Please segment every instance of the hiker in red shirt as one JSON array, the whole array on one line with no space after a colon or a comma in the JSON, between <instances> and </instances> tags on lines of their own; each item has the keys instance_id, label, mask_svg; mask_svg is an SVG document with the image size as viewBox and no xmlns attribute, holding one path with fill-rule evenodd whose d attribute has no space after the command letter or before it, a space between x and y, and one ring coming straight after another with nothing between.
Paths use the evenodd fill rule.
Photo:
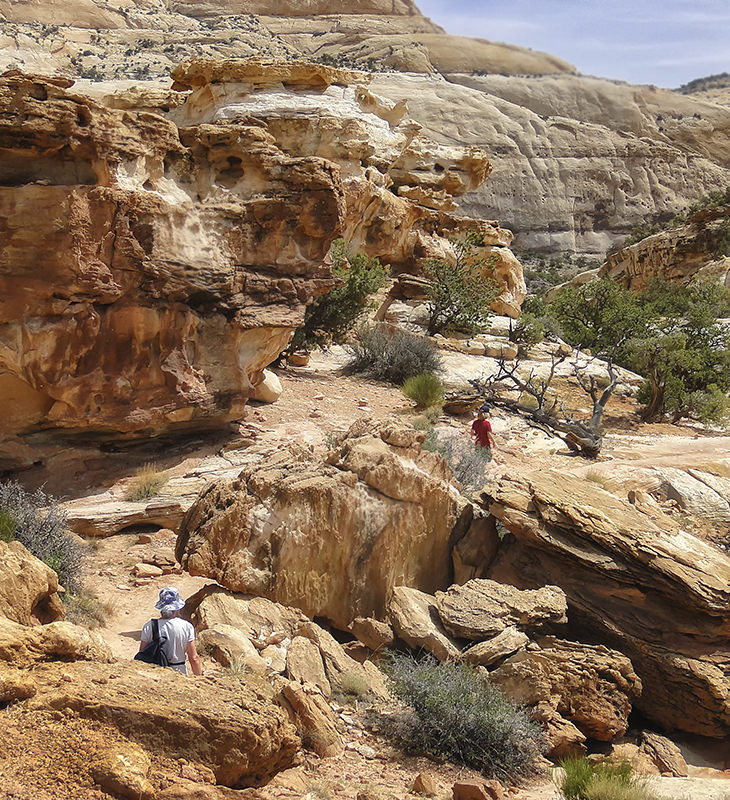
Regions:
<instances>
[{"instance_id":1,"label":"hiker in red shirt","mask_svg":"<svg viewBox=\"0 0 730 800\"><path fill-rule=\"evenodd\" d=\"M475 438L477 447L486 448L490 459L492 447L496 446L495 440L492 431L491 423L487 418L490 410L488 405L484 404L479 409L477 419L472 423L471 430L471 435Z\"/></svg>"}]
</instances>

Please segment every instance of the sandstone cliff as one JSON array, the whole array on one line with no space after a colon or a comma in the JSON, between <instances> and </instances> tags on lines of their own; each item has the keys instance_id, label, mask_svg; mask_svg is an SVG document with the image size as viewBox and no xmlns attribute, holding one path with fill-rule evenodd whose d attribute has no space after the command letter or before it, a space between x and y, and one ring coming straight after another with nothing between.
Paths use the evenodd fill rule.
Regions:
<instances>
[{"instance_id":1,"label":"sandstone cliff","mask_svg":"<svg viewBox=\"0 0 730 800\"><path fill-rule=\"evenodd\" d=\"M367 75L318 65L252 61L222 63L203 59L178 68L174 90L113 93L97 102L72 90L71 81L10 75L0 81L0 140L4 167L0 201L7 224L1 233L0 392L5 410L0 435L5 440L3 468L18 468L44 459L42 430L84 433L96 439L124 434L144 436L216 426L237 418L263 378L263 370L286 346L308 303L335 284L326 255L336 235L398 269L413 268L420 258L446 254L448 237L476 224L511 276L500 304L515 315L525 294L518 266L507 249L512 235L493 223L464 221L448 213L453 198L475 188L488 177L490 166L485 151L430 145L405 116L405 106L377 99L366 87Z\"/></svg>"},{"instance_id":2,"label":"sandstone cliff","mask_svg":"<svg viewBox=\"0 0 730 800\"><path fill-rule=\"evenodd\" d=\"M686 284L697 277L728 285L728 275L730 271L730 258L727 254L730 250L730 206L722 206L698 211L684 224L653 235L610 256L597 273L598 277L607 275L627 288L637 291L645 290L654 278L662 278L670 282Z\"/></svg>"},{"instance_id":3,"label":"sandstone cliff","mask_svg":"<svg viewBox=\"0 0 730 800\"><path fill-rule=\"evenodd\" d=\"M6 21L0 44L0 65L96 80L135 79L135 83L167 75L180 61L196 56L302 59L377 70L377 92L398 101L407 95L412 115L440 144L481 147L493 156L494 176L486 186L459 202L462 211L476 218L499 219L517 234L516 247L601 253L620 241L638 224L668 220L708 192L730 183L729 141L730 111L715 95L685 94L578 75L572 66L548 55L485 40L451 36L422 15L413 3L368 2L340 5L323 1L304 4L199 0L169 4L154 0L115 7L87 0L71 5L46 1L0 3Z\"/></svg>"}]
</instances>

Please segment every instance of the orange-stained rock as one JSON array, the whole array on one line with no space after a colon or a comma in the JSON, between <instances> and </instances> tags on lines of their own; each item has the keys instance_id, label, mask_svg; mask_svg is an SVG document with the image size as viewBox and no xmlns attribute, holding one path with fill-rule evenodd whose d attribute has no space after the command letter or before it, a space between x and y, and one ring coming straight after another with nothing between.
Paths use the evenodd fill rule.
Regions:
<instances>
[{"instance_id":1,"label":"orange-stained rock","mask_svg":"<svg viewBox=\"0 0 730 800\"><path fill-rule=\"evenodd\" d=\"M567 596L569 637L600 641L628 658L644 689L633 701L634 707L667 730L677 729L708 736L726 736L730 731L730 695L728 634L730 630L730 557L718 547L682 529L658 524L625 500L581 478L531 472L522 476L506 475L490 489L489 510L515 537L497 556L485 574L492 579L523 588L536 588L548 582L559 586Z\"/></svg>"}]
</instances>

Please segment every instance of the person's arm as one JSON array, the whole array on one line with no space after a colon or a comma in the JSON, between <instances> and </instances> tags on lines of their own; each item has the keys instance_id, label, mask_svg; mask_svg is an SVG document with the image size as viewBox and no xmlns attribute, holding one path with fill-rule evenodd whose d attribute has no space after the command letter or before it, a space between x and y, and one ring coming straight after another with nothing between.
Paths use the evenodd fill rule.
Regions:
<instances>
[{"instance_id":1,"label":"person's arm","mask_svg":"<svg viewBox=\"0 0 730 800\"><path fill-rule=\"evenodd\" d=\"M490 429L487 433L487 437L490 447L495 448L496 446L496 441L493 434L491 430Z\"/></svg>"},{"instance_id":2,"label":"person's arm","mask_svg":"<svg viewBox=\"0 0 730 800\"><path fill-rule=\"evenodd\" d=\"M202 676L202 664L197 652L195 640L188 642L186 649L186 654L190 663L193 674L197 676Z\"/></svg>"}]
</instances>

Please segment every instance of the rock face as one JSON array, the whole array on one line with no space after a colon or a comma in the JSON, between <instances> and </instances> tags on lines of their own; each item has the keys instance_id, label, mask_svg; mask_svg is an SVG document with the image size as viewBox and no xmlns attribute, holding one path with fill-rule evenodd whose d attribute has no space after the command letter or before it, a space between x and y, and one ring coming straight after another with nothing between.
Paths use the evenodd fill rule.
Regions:
<instances>
[{"instance_id":1,"label":"rock face","mask_svg":"<svg viewBox=\"0 0 730 800\"><path fill-rule=\"evenodd\" d=\"M8 223L1 233L0 394L6 412L0 425L0 440L5 440L3 469L19 468L43 459L41 430L93 437L144 436L216 426L240 417L247 398L258 397L266 366L285 348L308 303L336 284L326 258L332 239L343 234L357 247L401 269L413 267L421 257L449 254L448 237L475 225L437 209L451 197L471 190L485 180L491 169L485 151L429 145L396 104L380 101L365 88L366 74L314 64L200 59L182 66L173 74L181 91L138 92L110 98L108 107L70 91L71 80L11 76L0 79L0 147L4 154L0 209ZM504 262L505 305L517 313L525 288L507 250L512 234L483 221L484 245Z\"/></svg>"},{"instance_id":2,"label":"rock face","mask_svg":"<svg viewBox=\"0 0 730 800\"><path fill-rule=\"evenodd\" d=\"M464 146L479 144L492 154L493 172L487 184L459 202L462 210L475 217L498 218L516 234L515 248L600 253L621 242L633 227L651 222L668 222L709 191L723 189L730 181L730 109L652 87L629 85L575 75L518 76L449 74L431 77L389 74L375 77L371 90L386 97L409 96L409 112L437 142L457 142Z\"/></svg>"},{"instance_id":3,"label":"rock face","mask_svg":"<svg viewBox=\"0 0 730 800\"><path fill-rule=\"evenodd\" d=\"M542 703L552 706L559 715L573 724L587 737L602 741L609 741L624 734L628 726L628 716L634 702L641 695L642 686L628 658L601 646L594 647L551 639L539 641L540 650L522 652L512 657L496 670L490 673L490 679L515 701L532 707Z\"/></svg>"},{"instance_id":4,"label":"rock face","mask_svg":"<svg viewBox=\"0 0 730 800\"><path fill-rule=\"evenodd\" d=\"M441 620L452 635L476 641L491 639L509 628L516 628L526 631L534 632L547 624L558 625L567 622L565 593L557 586L546 586L536 590L521 591L510 586L492 581L475 579L462 586L452 585L447 592L437 592L438 611Z\"/></svg>"},{"instance_id":5,"label":"rock face","mask_svg":"<svg viewBox=\"0 0 730 800\"><path fill-rule=\"evenodd\" d=\"M295 445L262 453L259 461L243 470L237 480L214 483L204 492L183 520L177 550L178 559L191 574L210 576L232 591L253 593L302 610L309 616L325 616L343 631L357 616L383 617L392 587L403 583L430 593L450 585L450 537L465 505L450 483L450 468L435 454L420 451L421 434L397 422L376 424L356 422L329 455L329 464L323 464L307 450Z\"/></svg>"},{"instance_id":6,"label":"rock face","mask_svg":"<svg viewBox=\"0 0 730 800\"><path fill-rule=\"evenodd\" d=\"M264 54L278 58L330 59L358 66L374 66L411 72L496 72L519 75L574 71L573 67L554 56L510 45L449 35L422 15L414 3L377 0L347 4L330 2L238 2L234 0L186 0L171 7L161 0L147 0L118 8L90 0L82 0L69 7L50 0L1 0L0 7L5 29L1 67L11 64L33 70L43 68L101 78L140 78L163 75L182 60L202 52L218 58ZM42 18L47 26L39 30L33 24Z\"/></svg>"},{"instance_id":7,"label":"rock face","mask_svg":"<svg viewBox=\"0 0 730 800\"><path fill-rule=\"evenodd\" d=\"M728 231L730 227L730 206L698 211L685 225L653 235L610 256L598 272L597 277L607 275L625 287L635 291L645 290L653 279L661 278L673 283L685 284L696 277L707 279L727 285L730 272L730 258L726 256Z\"/></svg>"},{"instance_id":8,"label":"rock face","mask_svg":"<svg viewBox=\"0 0 730 800\"><path fill-rule=\"evenodd\" d=\"M576 75L574 67L552 56L509 45L448 35L409 2L388 3L375 0L346 6L329 2L281 3L187 0L171 5L155 0L115 7L85 0L70 8L52 0L1 1L4 24L0 44L0 66L100 80L127 80L139 98L144 81L165 76L183 60L203 54L212 58L258 57L317 61L379 70L376 91L397 103L407 97L411 114L441 144L477 146L495 155L494 177L487 186L461 201L461 208L473 217L498 218L517 233L517 247L601 253L647 219L667 221L706 192L728 185L728 108L711 101L713 96L689 95ZM430 196L433 202L450 204L451 198ZM93 83L89 91L107 92ZM29 24L44 19L44 28ZM414 198L423 190L408 190Z\"/></svg>"},{"instance_id":9,"label":"rock face","mask_svg":"<svg viewBox=\"0 0 730 800\"><path fill-rule=\"evenodd\" d=\"M514 538L489 568L488 577L524 588L541 586L546 580L559 586L567 595L569 631L590 641L600 641L628 656L644 688L634 705L668 730L679 729L711 736L723 736L730 732L730 717L727 640L730 623L730 560L723 551L680 529L662 528L627 502L587 482L554 474L531 473L520 477L503 477L487 501L491 512L506 526Z\"/></svg>"},{"instance_id":10,"label":"rock face","mask_svg":"<svg viewBox=\"0 0 730 800\"><path fill-rule=\"evenodd\" d=\"M0 541L0 615L13 622L23 625L37 625L62 620L65 616L65 609L58 593L58 579L56 573L37 558L29 553L25 547L18 542L7 543Z\"/></svg>"},{"instance_id":11,"label":"rock face","mask_svg":"<svg viewBox=\"0 0 730 800\"><path fill-rule=\"evenodd\" d=\"M117 728L123 736L152 752L164 751L170 758L184 758L212 769L218 783L235 788L259 785L266 782L277 772L294 764L300 741L283 711L273 704L273 688L261 681L186 680L173 671L133 662L116 664L103 670L97 664L81 663L62 665L65 678L61 681L58 666L52 665L36 678L38 693L28 702L38 709L70 709L83 718L101 719ZM162 726L166 735L159 735Z\"/></svg>"}]
</instances>

